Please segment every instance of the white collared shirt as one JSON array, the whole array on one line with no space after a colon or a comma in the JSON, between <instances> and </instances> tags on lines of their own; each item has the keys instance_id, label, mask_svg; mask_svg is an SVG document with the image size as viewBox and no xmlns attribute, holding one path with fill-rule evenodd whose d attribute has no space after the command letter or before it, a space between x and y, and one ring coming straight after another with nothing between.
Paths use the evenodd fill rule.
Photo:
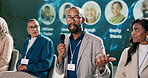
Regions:
<instances>
[{"instance_id":1,"label":"white collared shirt","mask_svg":"<svg viewBox=\"0 0 148 78\"><path fill-rule=\"evenodd\" d=\"M33 44L37 37L33 38L31 38L28 43L28 48L27 46L26 55L28 51Z\"/></svg>"}]
</instances>

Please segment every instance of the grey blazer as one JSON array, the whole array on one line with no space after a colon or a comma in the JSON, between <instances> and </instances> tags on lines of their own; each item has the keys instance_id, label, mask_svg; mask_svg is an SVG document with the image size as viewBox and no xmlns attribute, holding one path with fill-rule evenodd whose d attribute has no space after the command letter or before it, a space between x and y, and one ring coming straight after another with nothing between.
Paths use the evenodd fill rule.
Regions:
<instances>
[{"instance_id":1,"label":"grey blazer","mask_svg":"<svg viewBox=\"0 0 148 78\"><path fill-rule=\"evenodd\" d=\"M104 53L105 55L105 50L104 45L102 39L94 35L87 32L84 35L82 42L80 46L79 52L78 55L77 64L76 66L77 78L95 78L94 74L95 76L97 73L98 77L99 78L108 78L110 74L110 71L108 67L107 66L106 64L106 68L104 72L105 73L100 74L99 70L98 70L96 65L95 62L95 58L96 54L100 53ZM65 39L65 43L67 47L66 48L66 52L64 58L63 56L63 61L60 63L59 64L57 60L56 65L56 70L58 74L63 74L64 72L64 78L67 78L67 74L68 58L68 51L69 45L70 39L69 41L69 37L68 35Z\"/></svg>"}]
</instances>

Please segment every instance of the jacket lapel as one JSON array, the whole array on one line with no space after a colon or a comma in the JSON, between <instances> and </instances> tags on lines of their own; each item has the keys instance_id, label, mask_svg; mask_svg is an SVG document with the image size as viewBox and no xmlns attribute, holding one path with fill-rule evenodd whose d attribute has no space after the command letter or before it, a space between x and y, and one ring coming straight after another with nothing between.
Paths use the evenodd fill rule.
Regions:
<instances>
[{"instance_id":1,"label":"jacket lapel","mask_svg":"<svg viewBox=\"0 0 148 78\"><path fill-rule=\"evenodd\" d=\"M138 61L137 57L138 59L138 55L137 50L136 52L133 56L132 60L134 60L133 63L134 64L130 66L134 66L132 67L136 69L134 71L135 73L133 74L138 74Z\"/></svg>"},{"instance_id":2,"label":"jacket lapel","mask_svg":"<svg viewBox=\"0 0 148 78\"><path fill-rule=\"evenodd\" d=\"M143 67L141 74L148 66L148 59L147 59L144 65L144 69Z\"/></svg>"},{"instance_id":3,"label":"jacket lapel","mask_svg":"<svg viewBox=\"0 0 148 78\"><path fill-rule=\"evenodd\" d=\"M22 50L23 53L21 54L24 58L27 50L27 49L29 42L30 37L26 42L25 47L24 45L24 50Z\"/></svg>"},{"instance_id":4,"label":"jacket lapel","mask_svg":"<svg viewBox=\"0 0 148 78\"><path fill-rule=\"evenodd\" d=\"M87 32L84 34L84 37L81 44L78 55L77 63L77 67L78 67L81 57L89 41L88 39L89 39Z\"/></svg>"},{"instance_id":5,"label":"jacket lapel","mask_svg":"<svg viewBox=\"0 0 148 78\"><path fill-rule=\"evenodd\" d=\"M66 76L67 76L67 72L68 62L68 52L70 41L69 37L68 35L65 39L65 42L64 40L66 47L66 52L64 56L62 57L66 58L64 60L65 63L64 64L64 71L65 69L64 74Z\"/></svg>"},{"instance_id":6,"label":"jacket lapel","mask_svg":"<svg viewBox=\"0 0 148 78\"><path fill-rule=\"evenodd\" d=\"M39 34L39 35L30 48L27 53L29 53L33 48L37 48L38 44L43 41L40 40L40 37L43 35ZM26 50L27 50L27 49L26 48Z\"/></svg>"},{"instance_id":7,"label":"jacket lapel","mask_svg":"<svg viewBox=\"0 0 148 78\"><path fill-rule=\"evenodd\" d=\"M130 64L127 65L126 71L127 69L127 73L130 78L138 78L138 56L137 58L138 54L137 52L133 54L132 57L132 61L128 63Z\"/></svg>"}]
</instances>

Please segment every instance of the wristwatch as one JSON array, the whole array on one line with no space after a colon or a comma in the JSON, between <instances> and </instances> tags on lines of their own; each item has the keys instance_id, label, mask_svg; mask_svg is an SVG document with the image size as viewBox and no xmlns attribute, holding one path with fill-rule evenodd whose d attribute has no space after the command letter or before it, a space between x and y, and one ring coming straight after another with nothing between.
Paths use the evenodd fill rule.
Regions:
<instances>
[{"instance_id":1,"label":"wristwatch","mask_svg":"<svg viewBox=\"0 0 148 78\"><path fill-rule=\"evenodd\" d=\"M103 73L105 69L105 67L101 67L100 69L100 73Z\"/></svg>"}]
</instances>

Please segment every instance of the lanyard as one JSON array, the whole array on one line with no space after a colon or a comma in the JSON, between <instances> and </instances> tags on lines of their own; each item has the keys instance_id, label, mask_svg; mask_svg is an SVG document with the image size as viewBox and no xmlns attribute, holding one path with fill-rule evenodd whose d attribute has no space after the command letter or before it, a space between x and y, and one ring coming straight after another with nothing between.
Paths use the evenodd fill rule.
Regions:
<instances>
[{"instance_id":1,"label":"lanyard","mask_svg":"<svg viewBox=\"0 0 148 78\"><path fill-rule=\"evenodd\" d=\"M71 58L70 64L72 64L73 56L75 52L76 49L81 42L81 39L76 46L72 54L71 44L70 42L70 46Z\"/></svg>"},{"instance_id":2,"label":"lanyard","mask_svg":"<svg viewBox=\"0 0 148 78\"><path fill-rule=\"evenodd\" d=\"M27 56L27 52L28 52L27 50L24 57L25 60Z\"/></svg>"},{"instance_id":3,"label":"lanyard","mask_svg":"<svg viewBox=\"0 0 148 78\"><path fill-rule=\"evenodd\" d=\"M26 59L27 53L30 48L27 50L26 51L24 58L25 59Z\"/></svg>"},{"instance_id":4,"label":"lanyard","mask_svg":"<svg viewBox=\"0 0 148 78\"><path fill-rule=\"evenodd\" d=\"M27 53L29 50L31 46L29 46L30 40L29 41L26 52L25 53L24 59L26 59Z\"/></svg>"}]
</instances>

